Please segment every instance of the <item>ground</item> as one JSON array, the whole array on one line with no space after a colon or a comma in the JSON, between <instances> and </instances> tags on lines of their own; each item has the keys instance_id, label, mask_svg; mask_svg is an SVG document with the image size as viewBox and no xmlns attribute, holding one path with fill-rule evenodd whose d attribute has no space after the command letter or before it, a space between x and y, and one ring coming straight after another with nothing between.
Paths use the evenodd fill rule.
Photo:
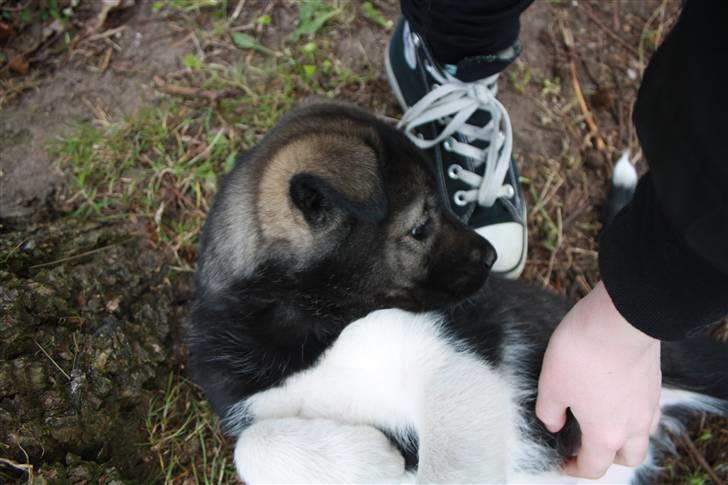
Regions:
<instances>
[{"instance_id":1,"label":"ground","mask_svg":"<svg viewBox=\"0 0 728 485\"><path fill-rule=\"evenodd\" d=\"M401 114L383 76L382 56L399 9L396 1L187 0L137 1L12 0L0 4L0 334L0 480L59 483L132 482L227 483L235 480L228 444L197 388L186 379L183 338L200 226L220 176L230 168L235 153L254 144L286 110L310 95L346 99L395 120ZM552 0L535 3L522 18L524 55L501 76L501 98L513 118L516 152L529 205L529 256L524 279L577 300L598 281L597 261L598 211L613 161L628 148L641 171L645 169L629 115L646 61L669 30L679 7L677 0L598 2ZM691 432L665 470L663 482L703 484L728 482L728 421L695 416ZM725 325L711 330L718 339L728 335Z\"/></svg>"}]
</instances>

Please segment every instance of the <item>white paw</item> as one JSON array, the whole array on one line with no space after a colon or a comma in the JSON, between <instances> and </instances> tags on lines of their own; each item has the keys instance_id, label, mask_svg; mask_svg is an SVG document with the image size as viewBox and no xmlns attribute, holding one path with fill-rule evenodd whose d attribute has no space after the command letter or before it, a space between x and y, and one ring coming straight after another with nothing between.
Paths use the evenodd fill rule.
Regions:
<instances>
[{"instance_id":1,"label":"white paw","mask_svg":"<svg viewBox=\"0 0 728 485\"><path fill-rule=\"evenodd\" d=\"M383 433L370 426L345 424L323 419L279 418L258 421L245 430L240 436L236 445L234 457L238 474L247 484L268 483L389 483L412 482L412 475L404 471L404 459Z\"/></svg>"}]
</instances>

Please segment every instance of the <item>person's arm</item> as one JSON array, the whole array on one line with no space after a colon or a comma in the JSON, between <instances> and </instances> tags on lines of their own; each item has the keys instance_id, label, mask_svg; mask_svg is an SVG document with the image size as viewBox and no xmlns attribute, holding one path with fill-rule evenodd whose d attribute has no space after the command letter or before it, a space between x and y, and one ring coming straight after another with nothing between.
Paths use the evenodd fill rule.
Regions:
<instances>
[{"instance_id":1,"label":"person's arm","mask_svg":"<svg viewBox=\"0 0 728 485\"><path fill-rule=\"evenodd\" d=\"M571 310L557 328L548 346L540 378L536 414L553 433L564 425L567 407L572 411L582 430L582 445L577 456L566 464L566 473L593 478L601 476L612 462L636 466L643 460L648 446L649 431L659 417L658 403L660 378L659 340L679 339L728 314L728 121L728 92L724 87L728 74L724 60L728 58L722 29L728 20L728 3L723 1L689 0L674 30L654 55L646 71L635 109L635 123L650 172L640 180L633 202L604 230L600 243L600 269L604 281Z\"/></svg>"},{"instance_id":2,"label":"person's arm","mask_svg":"<svg viewBox=\"0 0 728 485\"><path fill-rule=\"evenodd\" d=\"M724 87L728 79L728 48L723 31L728 19L728 1L691 0L687 2L679 21L655 54L646 70L634 111L634 120L649 170L639 183L633 200L603 232L600 243L600 270L608 292L620 313L633 325L645 333L661 340L677 340L728 315L728 90Z\"/></svg>"}]
</instances>

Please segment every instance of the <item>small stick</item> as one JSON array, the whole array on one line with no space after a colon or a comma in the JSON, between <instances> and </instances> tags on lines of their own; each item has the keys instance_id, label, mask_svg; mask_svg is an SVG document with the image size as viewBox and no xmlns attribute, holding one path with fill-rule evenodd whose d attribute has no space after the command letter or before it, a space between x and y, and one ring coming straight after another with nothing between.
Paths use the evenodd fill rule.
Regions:
<instances>
[{"instance_id":1,"label":"small stick","mask_svg":"<svg viewBox=\"0 0 728 485\"><path fill-rule=\"evenodd\" d=\"M82 40L84 40L92 42L98 40L104 39L115 35L127 29L127 26L123 25L122 26L110 29L103 32L91 35Z\"/></svg>"},{"instance_id":2,"label":"small stick","mask_svg":"<svg viewBox=\"0 0 728 485\"><path fill-rule=\"evenodd\" d=\"M122 244L127 242L133 238L129 238L124 240L104 246L98 248L74 255L62 258L52 261L35 265L29 267L29 269L35 269L49 266L70 261L77 259L106 250L118 244Z\"/></svg>"},{"instance_id":3,"label":"small stick","mask_svg":"<svg viewBox=\"0 0 728 485\"><path fill-rule=\"evenodd\" d=\"M599 151L606 151L606 144L601 136L597 125L584 97L578 80L575 61L571 60L570 63L570 69L572 85L582 113L589 128L590 134L595 141L596 147Z\"/></svg>"},{"instance_id":4,"label":"small stick","mask_svg":"<svg viewBox=\"0 0 728 485\"><path fill-rule=\"evenodd\" d=\"M216 102L221 99L233 97L240 95L240 90L234 89L215 91L205 90L198 88L177 85L165 83L160 77L156 76L154 78L157 89L167 94L188 98L202 98L207 99L212 102Z\"/></svg>"},{"instance_id":5,"label":"small stick","mask_svg":"<svg viewBox=\"0 0 728 485\"><path fill-rule=\"evenodd\" d=\"M233 13L230 18L229 24L236 20L237 20L241 13L244 6L246 0L240 0L237 5L233 12Z\"/></svg>"},{"instance_id":6,"label":"small stick","mask_svg":"<svg viewBox=\"0 0 728 485\"><path fill-rule=\"evenodd\" d=\"M44 354L54 365L70 382L71 378L60 366L46 351L35 339L34 342L38 347Z\"/></svg>"},{"instance_id":7,"label":"small stick","mask_svg":"<svg viewBox=\"0 0 728 485\"><path fill-rule=\"evenodd\" d=\"M705 470L715 484L716 485L725 485L725 483L716 473L699 450L697 449L695 445L692 441L689 436L685 435L682 438L682 439L687 448L690 453Z\"/></svg>"}]
</instances>

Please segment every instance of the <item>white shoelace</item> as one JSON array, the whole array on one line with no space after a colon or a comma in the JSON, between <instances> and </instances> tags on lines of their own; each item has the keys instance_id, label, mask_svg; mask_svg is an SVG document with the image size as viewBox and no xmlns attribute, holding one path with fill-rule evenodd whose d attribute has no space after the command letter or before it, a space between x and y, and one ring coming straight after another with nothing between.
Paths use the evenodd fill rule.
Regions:
<instances>
[{"instance_id":1,"label":"white shoelace","mask_svg":"<svg viewBox=\"0 0 728 485\"><path fill-rule=\"evenodd\" d=\"M414 105L407 110L398 124L414 144L424 150L443 142L443 148L473 160L474 169L485 163L483 176L455 164L449 165L448 174L451 178L463 181L474 189L457 191L454 195L454 202L461 206L477 201L480 206L491 207L497 198L514 196L514 187L503 183L509 167L512 150L512 131L510 119L504 106L496 99L498 74L473 82L463 82L448 74L444 75L427 62L424 66L437 82L434 88ZM446 126L435 139L426 139L414 131L418 127L437 120ZM492 118L485 126L476 126L466 122L477 110L486 110ZM490 144L485 149L469 144L476 140L486 141ZM455 132L461 134L470 143L458 141L454 136Z\"/></svg>"}]
</instances>

